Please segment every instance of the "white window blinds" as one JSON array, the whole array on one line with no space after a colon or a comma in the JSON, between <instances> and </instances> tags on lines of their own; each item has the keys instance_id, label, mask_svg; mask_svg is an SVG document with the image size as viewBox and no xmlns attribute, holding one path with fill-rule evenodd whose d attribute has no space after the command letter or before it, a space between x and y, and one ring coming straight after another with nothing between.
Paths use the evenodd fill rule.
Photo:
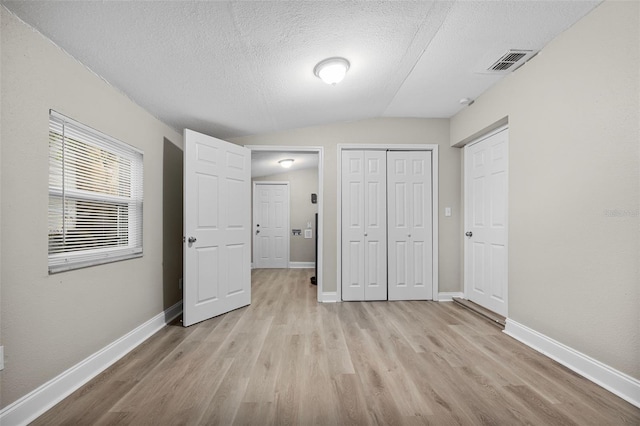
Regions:
<instances>
[{"instance_id":1,"label":"white window blinds","mask_svg":"<svg viewBox=\"0 0 640 426\"><path fill-rule=\"evenodd\" d=\"M135 257L142 255L143 164L143 152L62 115L50 110L49 133L49 199L48 220L49 236L48 240L49 272L52 273Z\"/></svg>"}]
</instances>

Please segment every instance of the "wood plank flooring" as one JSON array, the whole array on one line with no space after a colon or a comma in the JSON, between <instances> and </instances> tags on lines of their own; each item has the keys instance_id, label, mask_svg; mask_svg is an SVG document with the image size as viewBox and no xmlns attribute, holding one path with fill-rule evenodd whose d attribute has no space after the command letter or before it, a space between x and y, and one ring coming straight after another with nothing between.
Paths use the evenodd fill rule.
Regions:
<instances>
[{"instance_id":1,"label":"wood plank flooring","mask_svg":"<svg viewBox=\"0 0 640 426\"><path fill-rule=\"evenodd\" d=\"M381 302L317 304L315 287L308 283L313 270L279 270L253 270L253 305L184 329L178 322L163 329L117 363L35 421L35 425L418 425L430 424L439 425L640 425L640 410L500 332L498 328L453 303L417 302Z\"/></svg>"}]
</instances>

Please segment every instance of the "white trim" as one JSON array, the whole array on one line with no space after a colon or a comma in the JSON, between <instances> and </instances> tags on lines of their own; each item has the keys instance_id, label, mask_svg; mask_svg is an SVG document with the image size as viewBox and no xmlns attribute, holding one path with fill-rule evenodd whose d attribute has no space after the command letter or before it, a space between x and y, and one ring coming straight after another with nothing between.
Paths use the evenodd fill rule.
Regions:
<instances>
[{"instance_id":1,"label":"white trim","mask_svg":"<svg viewBox=\"0 0 640 426\"><path fill-rule=\"evenodd\" d=\"M259 259L259 244L257 244L257 233L254 231L256 219L256 210L253 208L256 204L256 187L262 185L281 185L286 187L287 191L287 204L289 208L285 212L286 216L285 237L284 239L286 243L286 252L285 256L286 260L286 264L285 268L290 268L290 238L289 234L291 210L291 189L289 181L252 181L252 235L253 258L255 263L258 262L254 259ZM272 262L267 268L271 268L274 267Z\"/></svg>"},{"instance_id":2,"label":"white trim","mask_svg":"<svg viewBox=\"0 0 640 426\"><path fill-rule=\"evenodd\" d=\"M438 292L438 297L437 301L442 302L452 302L454 297L455 298L464 298L464 294L461 292L440 292L439 294Z\"/></svg>"},{"instance_id":3,"label":"white trim","mask_svg":"<svg viewBox=\"0 0 640 426\"><path fill-rule=\"evenodd\" d=\"M0 411L0 424L12 426L25 425L31 422L95 377L179 316L182 312L182 300L95 353Z\"/></svg>"},{"instance_id":4,"label":"white trim","mask_svg":"<svg viewBox=\"0 0 640 426\"><path fill-rule=\"evenodd\" d=\"M635 406L640 408L640 380L631 377L603 363L511 319L507 318L504 333L556 361Z\"/></svg>"},{"instance_id":5,"label":"white trim","mask_svg":"<svg viewBox=\"0 0 640 426\"><path fill-rule=\"evenodd\" d=\"M246 145L244 146L252 151L279 151L314 152L318 153L318 198L317 202L318 208L318 229L322 232L317 232L318 262L318 267L316 279L317 285L317 299L320 303L323 299L322 295L324 283L323 270L323 246L324 240L323 236L324 230L324 217L323 208L324 202L323 198L324 166L324 147L318 146L294 146L282 145L278 146L272 145Z\"/></svg>"},{"instance_id":6,"label":"white trim","mask_svg":"<svg viewBox=\"0 0 640 426\"><path fill-rule=\"evenodd\" d=\"M462 146L467 147L468 147L478 143L495 135L509 128L508 124L505 124L486 133L482 135L475 139L471 140Z\"/></svg>"},{"instance_id":7,"label":"white trim","mask_svg":"<svg viewBox=\"0 0 640 426\"><path fill-rule=\"evenodd\" d=\"M289 264L289 268L292 269L312 268L315 268L315 262L296 262L290 261Z\"/></svg>"},{"instance_id":8,"label":"white trim","mask_svg":"<svg viewBox=\"0 0 640 426\"><path fill-rule=\"evenodd\" d=\"M337 234L336 238L337 244L337 260L336 277L337 301L342 301L341 289L342 257L341 231L342 227L341 201L342 173L341 167L343 150L377 150L394 151L398 150L427 151L432 151L432 235L433 239L432 254L433 261L432 280L432 296L434 301L439 300L439 285L438 281L439 271L438 264L439 260L438 255L438 238L439 240L438 230L439 196L438 192L439 184L439 171L438 167L439 159L438 153L439 145L435 144L337 144L337 196L336 200L337 210Z\"/></svg>"},{"instance_id":9,"label":"white trim","mask_svg":"<svg viewBox=\"0 0 640 426\"><path fill-rule=\"evenodd\" d=\"M431 147L432 157L432 297L434 301L439 301L439 243L439 191L439 145L428 145Z\"/></svg>"},{"instance_id":10,"label":"white trim","mask_svg":"<svg viewBox=\"0 0 640 426\"><path fill-rule=\"evenodd\" d=\"M340 299L338 299L337 292L333 291L335 292L326 292L322 293L322 298L319 302L326 303L334 303L340 301Z\"/></svg>"}]
</instances>

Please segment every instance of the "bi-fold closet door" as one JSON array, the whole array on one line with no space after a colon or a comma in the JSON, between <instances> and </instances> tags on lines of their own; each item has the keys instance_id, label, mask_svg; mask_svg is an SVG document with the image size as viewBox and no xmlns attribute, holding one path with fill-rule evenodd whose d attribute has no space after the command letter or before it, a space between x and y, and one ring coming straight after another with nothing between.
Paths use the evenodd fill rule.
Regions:
<instances>
[{"instance_id":1,"label":"bi-fold closet door","mask_svg":"<svg viewBox=\"0 0 640 426\"><path fill-rule=\"evenodd\" d=\"M387 300L387 265L386 186L386 151L343 151L342 156L342 280L343 289L342 299L348 301L377 300Z\"/></svg>"},{"instance_id":2,"label":"bi-fold closet door","mask_svg":"<svg viewBox=\"0 0 640 426\"><path fill-rule=\"evenodd\" d=\"M433 253L431 151L344 150L342 154L342 299L346 301L387 300L433 300L432 287Z\"/></svg>"}]
</instances>

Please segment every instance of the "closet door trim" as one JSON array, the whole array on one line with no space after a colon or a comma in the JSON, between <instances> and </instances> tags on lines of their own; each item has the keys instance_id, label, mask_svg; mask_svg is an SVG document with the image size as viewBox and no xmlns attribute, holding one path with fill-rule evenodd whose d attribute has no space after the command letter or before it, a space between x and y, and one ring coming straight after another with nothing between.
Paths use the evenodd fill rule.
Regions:
<instances>
[{"instance_id":1,"label":"closet door trim","mask_svg":"<svg viewBox=\"0 0 640 426\"><path fill-rule=\"evenodd\" d=\"M433 241L432 245L433 261L432 279L433 295L433 300L438 301L438 213L439 209L438 202L438 161L439 163L438 150L439 146L436 144L337 144L337 165L342 165L342 152L348 150L371 150L396 151L400 150L417 151L431 151L432 155L432 219L432 229ZM337 219L336 242L337 247L336 272L336 301L342 301L342 240L341 236L342 232L342 167L338 166L337 175Z\"/></svg>"}]
</instances>

